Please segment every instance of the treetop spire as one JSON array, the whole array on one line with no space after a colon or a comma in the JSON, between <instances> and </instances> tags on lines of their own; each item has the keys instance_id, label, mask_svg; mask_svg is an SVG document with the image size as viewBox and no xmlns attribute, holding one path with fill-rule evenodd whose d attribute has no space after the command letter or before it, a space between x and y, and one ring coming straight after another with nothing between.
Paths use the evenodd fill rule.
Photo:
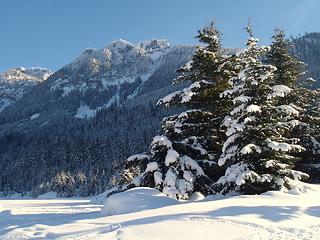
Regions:
<instances>
[{"instance_id":1,"label":"treetop spire","mask_svg":"<svg viewBox=\"0 0 320 240\"><path fill-rule=\"evenodd\" d=\"M249 15L249 19L247 24L245 28L244 29L249 35L250 37L254 37L253 31L253 27L252 23L251 18Z\"/></svg>"}]
</instances>

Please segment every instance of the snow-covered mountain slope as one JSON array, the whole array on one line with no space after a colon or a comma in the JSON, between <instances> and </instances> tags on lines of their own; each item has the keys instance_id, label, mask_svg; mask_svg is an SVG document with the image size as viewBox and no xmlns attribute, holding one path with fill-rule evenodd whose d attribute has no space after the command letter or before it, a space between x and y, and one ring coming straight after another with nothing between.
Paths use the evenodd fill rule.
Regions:
<instances>
[{"instance_id":1,"label":"snow-covered mountain slope","mask_svg":"<svg viewBox=\"0 0 320 240\"><path fill-rule=\"evenodd\" d=\"M38 112L43 116L47 115L53 112L56 114L62 113L69 117L71 116L76 119L89 120L95 117L98 112L113 106L131 105L135 98L154 91L159 92L168 87L172 89L171 84L172 78L176 75L175 70L182 64L189 60L194 50L194 46L170 46L167 40L151 40L136 44L131 43L120 39L101 49L87 49L76 59L59 70L40 86L35 88L28 94L17 104L5 114L15 115L15 119L23 120ZM151 96L141 104L145 104L150 100L155 98ZM24 111L16 110L24 107ZM24 129L27 124L23 124Z\"/></svg>"},{"instance_id":2,"label":"snow-covered mountain slope","mask_svg":"<svg viewBox=\"0 0 320 240\"><path fill-rule=\"evenodd\" d=\"M262 195L221 198L210 196L203 200L198 201L178 202L167 197L152 189L136 189L123 193L115 198L119 207L123 204L128 204L121 207L129 212L120 214L116 212L112 215L106 215L101 210L101 205L90 204L89 200L61 199L39 200L35 199L25 200L0 200L0 239L89 239L122 240L207 240L217 239L230 240L250 239L257 240L320 240L320 209L319 205L320 191L320 186L303 184L299 190L295 189L289 193L279 192L269 192Z\"/></svg>"},{"instance_id":3,"label":"snow-covered mountain slope","mask_svg":"<svg viewBox=\"0 0 320 240\"><path fill-rule=\"evenodd\" d=\"M104 102L101 106L96 106L93 112L99 111L102 108L107 108L114 104L119 104L136 96L142 84L147 81L159 66L164 55L173 49L166 40L154 40L137 44L136 45L120 39L102 49L87 49L77 58L72 62L64 67L58 72L57 77L53 77L50 82L50 90L60 92L62 97L66 97L72 92L80 92L85 95L88 91L92 90L100 92L108 92L110 96L108 101ZM135 85L130 92L123 94L121 87L128 84ZM86 115L76 114L75 118L89 118L95 115ZM80 109L83 106L79 105Z\"/></svg>"},{"instance_id":4,"label":"snow-covered mountain slope","mask_svg":"<svg viewBox=\"0 0 320 240\"><path fill-rule=\"evenodd\" d=\"M21 67L19 68L14 68L0 74L0 112L6 107L13 103L19 99L29 90L34 86L44 81L53 74L50 70L43 68L25 68Z\"/></svg>"}]
</instances>

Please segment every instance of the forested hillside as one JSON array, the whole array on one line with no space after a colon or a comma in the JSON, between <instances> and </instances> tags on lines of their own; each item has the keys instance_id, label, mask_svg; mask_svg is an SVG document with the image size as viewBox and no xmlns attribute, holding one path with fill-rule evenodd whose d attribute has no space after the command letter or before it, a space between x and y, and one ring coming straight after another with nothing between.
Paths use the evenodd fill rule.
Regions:
<instances>
[{"instance_id":1,"label":"forested hillside","mask_svg":"<svg viewBox=\"0 0 320 240\"><path fill-rule=\"evenodd\" d=\"M292 40L294 48L294 53L298 55L299 59L305 63L306 63L306 68L308 72L308 75L316 80L320 79L320 33L315 32L313 33L306 33L305 35L297 37L298 38L292 38ZM319 88L320 86L320 81L317 81L311 85L314 88Z\"/></svg>"}]
</instances>

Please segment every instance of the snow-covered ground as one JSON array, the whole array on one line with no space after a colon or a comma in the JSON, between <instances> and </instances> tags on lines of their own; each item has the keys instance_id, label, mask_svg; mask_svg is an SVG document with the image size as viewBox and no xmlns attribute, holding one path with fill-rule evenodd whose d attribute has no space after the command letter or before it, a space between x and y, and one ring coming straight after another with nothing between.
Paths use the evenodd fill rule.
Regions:
<instances>
[{"instance_id":1,"label":"snow-covered ground","mask_svg":"<svg viewBox=\"0 0 320 240\"><path fill-rule=\"evenodd\" d=\"M81 239L158 240L163 239L168 240L211 239L227 240L234 239L259 240L265 239L280 240L311 239L316 240L320 239L320 185L303 185L299 191L291 191L291 193L271 192L258 196L245 196L225 198L209 197L200 201L179 202L167 198L159 192L149 189L137 189L126 192L109 199L104 210L102 205L92 205L89 200L66 199L0 200L0 239ZM198 195L197 199L201 199Z\"/></svg>"}]
</instances>

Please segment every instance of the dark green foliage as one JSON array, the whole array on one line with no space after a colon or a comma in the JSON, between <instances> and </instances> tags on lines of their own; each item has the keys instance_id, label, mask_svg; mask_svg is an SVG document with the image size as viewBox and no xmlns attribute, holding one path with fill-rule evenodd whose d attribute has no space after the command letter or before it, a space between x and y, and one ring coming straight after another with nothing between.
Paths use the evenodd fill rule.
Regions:
<instances>
[{"instance_id":1,"label":"dark green foliage","mask_svg":"<svg viewBox=\"0 0 320 240\"><path fill-rule=\"evenodd\" d=\"M274 76L276 84L282 84L291 87L297 86L298 81L302 75L304 64L297 59L298 58L289 53L292 52L293 45L285 38L285 34L283 30L275 29L275 34L272 38L273 42L270 47L270 51L267 54L268 63L276 67L277 69Z\"/></svg>"}]
</instances>

